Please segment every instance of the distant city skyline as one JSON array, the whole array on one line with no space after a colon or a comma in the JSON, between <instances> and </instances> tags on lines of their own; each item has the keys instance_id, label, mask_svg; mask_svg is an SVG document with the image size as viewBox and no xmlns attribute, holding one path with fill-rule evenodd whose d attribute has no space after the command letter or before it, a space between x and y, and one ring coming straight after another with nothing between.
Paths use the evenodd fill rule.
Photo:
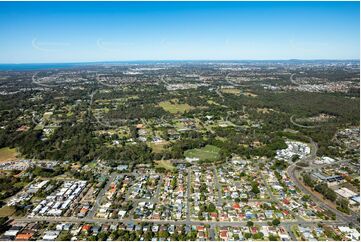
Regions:
<instances>
[{"instance_id":1,"label":"distant city skyline","mask_svg":"<svg viewBox=\"0 0 361 242\"><path fill-rule=\"evenodd\" d=\"M6 64L21 63L52 63L163 60L278 60L301 59L305 60L318 59L360 59L360 2L354 2L0 2L0 63Z\"/></svg>"}]
</instances>

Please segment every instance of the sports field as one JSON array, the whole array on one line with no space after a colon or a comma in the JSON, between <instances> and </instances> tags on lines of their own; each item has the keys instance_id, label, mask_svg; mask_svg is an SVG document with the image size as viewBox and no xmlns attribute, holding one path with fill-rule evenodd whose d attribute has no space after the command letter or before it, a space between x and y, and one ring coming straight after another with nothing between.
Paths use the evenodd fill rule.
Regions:
<instances>
[{"instance_id":1,"label":"sports field","mask_svg":"<svg viewBox=\"0 0 361 242\"><path fill-rule=\"evenodd\" d=\"M194 149L188 150L184 152L185 157L194 158L199 158L199 160L204 160L217 161L215 160L219 159L219 154L220 148L217 147L212 145L206 145L205 147L198 149Z\"/></svg>"}]
</instances>

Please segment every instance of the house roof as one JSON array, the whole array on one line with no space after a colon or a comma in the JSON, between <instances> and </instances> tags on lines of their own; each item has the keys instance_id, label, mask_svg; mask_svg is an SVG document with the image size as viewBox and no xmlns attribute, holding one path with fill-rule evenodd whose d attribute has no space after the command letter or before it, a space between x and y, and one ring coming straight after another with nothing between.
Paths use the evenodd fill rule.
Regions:
<instances>
[{"instance_id":1,"label":"house roof","mask_svg":"<svg viewBox=\"0 0 361 242\"><path fill-rule=\"evenodd\" d=\"M28 240L34 235L31 233L21 233L16 236L16 240Z\"/></svg>"},{"instance_id":2,"label":"house roof","mask_svg":"<svg viewBox=\"0 0 361 242\"><path fill-rule=\"evenodd\" d=\"M211 212L210 215L212 217L217 218L218 216L219 215L215 212Z\"/></svg>"},{"instance_id":3,"label":"house roof","mask_svg":"<svg viewBox=\"0 0 361 242\"><path fill-rule=\"evenodd\" d=\"M199 225L198 227L197 225L197 231L204 231L204 226Z\"/></svg>"},{"instance_id":4,"label":"house roof","mask_svg":"<svg viewBox=\"0 0 361 242\"><path fill-rule=\"evenodd\" d=\"M240 209L240 207L239 203L234 203L232 207L235 209Z\"/></svg>"},{"instance_id":5,"label":"house roof","mask_svg":"<svg viewBox=\"0 0 361 242\"><path fill-rule=\"evenodd\" d=\"M220 238L227 238L228 236L228 232L226 231L220 231L220 236L219 234Z\"/></svg>"},{"instance_id":6,"label":"house roof","mask_svg":"<svg viewBox=\"0 0 361 242\"><path fill-rule=\"evenodd\" d=\"M83 231L89 231L91 228L91 226L89 225L84 225L82 228Z\"/></svg>"}]
</instances>

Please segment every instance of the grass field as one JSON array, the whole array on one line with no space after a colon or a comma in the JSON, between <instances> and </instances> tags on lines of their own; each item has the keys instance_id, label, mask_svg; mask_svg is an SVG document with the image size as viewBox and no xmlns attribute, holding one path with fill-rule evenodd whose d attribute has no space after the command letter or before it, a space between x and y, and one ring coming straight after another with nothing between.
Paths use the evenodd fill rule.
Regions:
<instances>
[{"instance_id":1,"label":"grass field","mask_svg":"<svg viewBox=\"0 0 361 242\"><path fill-rule=\"evenodd\" d=\"M68 111L66 114L67 117L70 117L74 115L75 114L71 111Z\"/></svg>"},{"instance_id":2,"label":"grass field","mask_svg":"<svg viewBox=\"0 0 361 242\"><path fill-rule=\"evenodd\" d=\"M207 100L207 103L213 105L211 104L215 105L220 106L220 104L212 100Z\"/></svg>"},{"instance_id":3,"label":"grass field","mask_svg":"<svg viewBox=\"0 0 361 242\"><path fill-rule=\"evenodd\" d=\"M8 147L4 147L6 148L1 148L0 151L0 162L2 162L12 160L17 158L18 153L17 153L15 148L12 149Z\"/></svg>"},{"instance_id":4,"label":"grass field","mask_svg":"<svg viewBox=\"0 0 361 242\"><path fill-rule=\"evenodd\" d=\"M172 171L176 169L175 168L172 163L168 160L157 160L156 162L155 160L156 166L154 167L159 168L164 168L164 169Z\"/></svg>"},{"instance_id":5,"label":"grass field","mask_svg":"<svg viewBox=\"0 0 361 242\"><path fill-rule=\"evenodd\" d=\"M164 101L159 103L159 106L163 108L164 110L173 114L179 113L183 113L192 109L192 107L188 104L180 104L175 102L177 101L173 101L174 103L169 102L171 101Z\"/></svg>"},{"instance_id":6,"label":"grass field","mask_svg":"<svg viewBox=\"0 0 361 242\"><path fill-rule=\"evenodd\" d=\"M49 120L50 118L53 114L53 112L45 112L43 115L43 119L45 120Z\"/></svg>"},{"instance_id":7,"label":"grass field","mask_svg":"<svg viewBox=\"0 0 361 242\"><path fill-rule=\"evenodd\" d=\"M185 157L195 158L199 158L199 160L204 160L217 161L215 160L219 159L219 154L220 148L217 147L212 145L206 145L205 147L198 149L194 149L185 151L184 153Z\"/></svg>"},{"instance_id":8,"label":"grass field","mask_svg":"<svg viewBox=\"0 0 361 242\"><path fill-rule=\"evenodd\" d=\"M88 163L88 166L91 168L95 168L97 164L97 162L95 161Z\"/></svg>"},{"instance_id":9,"label":"grass field","mask_svg":"<svg viewBox=\"0 0 361 242\"><path fill-rule=\"evenodd\" d=\"M15 212L15 208L7 206L3 206L5 207L0 208L0 217L4 217L13 215Z\"/></svg>"},{"instance_id":10,"label":"grass field","mask_svg":"<svg viewBox=\"0 0 361 242\"><path fill-rule=\"evenodd\" d=\"M242 94L249 97L257 97L257 95L253 93L249 92L245 92L243 93Z\"/></svg>"},{"instance_id":11,"label":"grass field","mask_svg":"<svg viewBox=\"0 0 361 242\"><path fill-rule=\"evenodd\" d=\"M223 88L222 87L221 92L229 94L239 95L240 94L240 90L236 88Z\"/></svg>"},{"instance_id":12,"label":"grass field","mask_svg":"<svg viewBox=\"0 0 361 242\"><path fill-rule=\"evenodd\" d=\"M40 124L39 125L38 123L34 129L35 130L43 130L44 129L44 125Z\"/></svg>"},{"instance_id":13,"label":"grass field","mask_svg":"<svg viewBox=\"0 0 361 242\"><path fill-rule=\"evenodd\" d=\"M149 146L153 149L151 150L155 153L161 153L164 149L167 144L169 144L169 142L165 141L164 142L154 143L149 143Z\"/></svg>"}]
</instances>

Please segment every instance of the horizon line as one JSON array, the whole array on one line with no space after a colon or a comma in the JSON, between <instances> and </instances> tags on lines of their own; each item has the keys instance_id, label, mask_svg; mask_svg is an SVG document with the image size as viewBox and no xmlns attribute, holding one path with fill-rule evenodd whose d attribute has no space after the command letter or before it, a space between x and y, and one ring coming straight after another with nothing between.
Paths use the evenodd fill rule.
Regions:
<instances>
[{"instance_id":1,"label":"horizon line","mask_svg":"<svg viewBox=\"0 0 361 242\"><path fill-rule=\"evenodd\" d=\"M360 61L360 58L357 59L353 58L326 58L304 59L290 58L288 59L147 59L141 60L143 59L135 60L115 60L93 61L77 61L61 62L63 61L57 62L29 62L7 63L0 63L0 65L27 65L36 64L40 65L53 64L84 64L109 63L122 62L124 63L131 62L178 62L176 61L183 62L187 61L194 62L200 62L213 61L217 62L224 61L230 62L231 61Z\"/></svg>"}]
</instances>

